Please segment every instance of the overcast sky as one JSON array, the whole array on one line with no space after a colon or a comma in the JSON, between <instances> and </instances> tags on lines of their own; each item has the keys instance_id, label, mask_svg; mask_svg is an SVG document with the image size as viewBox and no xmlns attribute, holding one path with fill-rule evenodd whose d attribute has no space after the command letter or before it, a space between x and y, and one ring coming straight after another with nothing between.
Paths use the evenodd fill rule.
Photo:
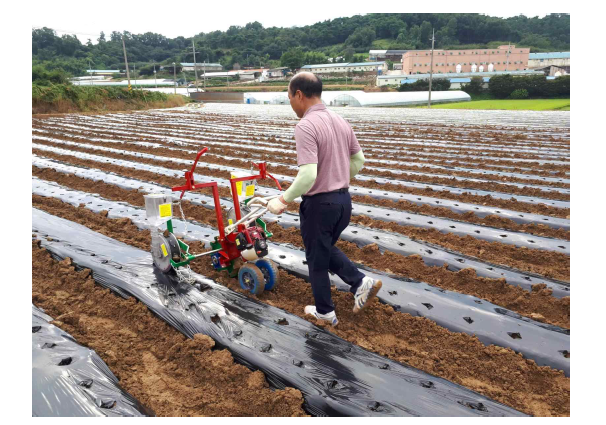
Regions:
<instances>
[{"instance_id":1,"label":"overcast sky","mask_svg":"<svg viewBox=\"0 0 606 425\"><path fill-rule=\"evenodd\" d=\"M357 7L355 0L344 3L311 1L241 1L228 0L222 2L213 0L174 2L163 1L154 6L154 2L113 1L107 2L93 1L89 2L68 0L59 2L53 1L40 1L32 9L32 27L36 28L45 26L56 30L58 34L76 34L84 44L89 37L95 44L101 30L107 35L114 31L129 31L136 34L154 32L172 38L179 36L190 37L201 32L209 32L217 30L225 31L232 25L243 26L250 22L258 21L265 27L279 27L302 26L340 17L347 17L369 12L356 12L356 10L368 9L368 5ZM479 2L474 11L492 16L507 17L523 14L530 17L537 16L541 17L553 12L544 7L533 6L533 2L509 0L507 4L507 11L489 7L488 2ZM551 2L549 8L557 8L559 2ZM419 11L406 10L407 13L428 11Z\"/></svg>"}]
</instances>

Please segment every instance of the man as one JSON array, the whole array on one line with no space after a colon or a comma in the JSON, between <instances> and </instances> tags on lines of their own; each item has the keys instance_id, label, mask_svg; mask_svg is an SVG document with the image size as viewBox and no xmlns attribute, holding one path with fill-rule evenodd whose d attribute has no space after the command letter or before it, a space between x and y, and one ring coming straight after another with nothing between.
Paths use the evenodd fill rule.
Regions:
<instances>
[{"instance_id":1,"label":"man","mask_svg":"<svg viewBox=\"0 0 606 425\"><path fill-rule=\"evenodd\" d=\"M357 313L366 307L382 286L382 282L365 276L353 264L335 245L341 233L349 225L352 209L351 197L348 191L350 179L356 175L364 163L364 157L356 137L350 125L339 115L327 109L321 100L322 83L318 77L308 72L302 72L293 77L289 84L288 95L292 109L301 120L295 127L295 138L299 171L293 183L281 196L270 201L268 205L269 211L275 214L281 214L296 197L303 196L299 211L301 229L315 305L305 306L305 313L336 326L338 322L331 297L329 270L339 276L350 288L355 300L353 311Z\"/></svg>"}]
</instances>

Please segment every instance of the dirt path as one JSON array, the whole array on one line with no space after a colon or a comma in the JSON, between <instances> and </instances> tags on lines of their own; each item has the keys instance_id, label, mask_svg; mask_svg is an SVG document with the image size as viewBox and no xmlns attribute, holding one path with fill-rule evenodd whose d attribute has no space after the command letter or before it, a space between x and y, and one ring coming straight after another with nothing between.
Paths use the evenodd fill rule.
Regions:
<instances>
[{"instance_id":1,"label":"dirt path","mask_svg":"<svg viewBox=\"0 0 606 425\"><path fill-rule=\"evenodd\" d=\"M570 214L570 209L557 208L542 204L531 204L517 201L513 196L509 199L498 199L489 195L481 196L466 193L460 194L455 194L448 191L435 191L429 188L421 189L390 183L379 184L374 181L368 181L356 180L354 185L362 187L398 193L403 193L434 197L487 206L499 207L516 211L564 218L568 218ZM44 141L36 141L38 143L56 147L94 154L117 155L119 159L131 159L131 157L107 152L102 152L84 148L75 147ZM193 160L191 155L169 149L165 149L160 152L153 150L147 152L155 155L182 159ZM186 167L182 164L172 164L160 161L164 167L177 169L181 170ZM216 162L217 164L245 168L241 162L230 163L224 160ZM214 171L204 166L203 162L198 164L197 171L208 174ZM127 145L117 144L111 144L108 147L140 152L135 148L126 149ZM136 158L137 161L144 163L154 163L154 159ZM273 168L269 171L276 172ZM209 163L215 163L212 159ZM79 143L78 139L73 140ZM289 174L293 171L289 169Z\"/></svg>"},{"instance_id":2,"label":"dirt path","mask_svg":"<svg viewBox=\"0 0 606 425\"><path fill-rule=\"evenodd\" d=\"M427 319L394 311L390 306L384 305L375 300L363 314L354 317L351 311L353 296L349 293L338 292L333 287L333 297L340 320L339 327L329 329L342 338L374 352L459 384L529 414L540 416L570 416L570 381L562 372L540 366L510 349L494 346L485 346L475 337L466 334L450 332ZM108 236L143 249L148 249L151 238L148 232L139 231L128 219L113 220L85 209L65 204L49 207L49 212L79 223ZM313 300L309 284L280 270L281 284L273 291L265 293L259 298L267 303L302 317L303 307ZM216 272L210 264L198 262L191 266L196 271L238 291L236 281ZM138 398L138 393L125 386L127 390ZM76 338L80 337L73 329L67 328Z\"/></svg>"},{"instance_id":3,"label":"dirt path","mask_svg":"<svg viewBox=\"0 0 606 425\"><path fill-rule=\"evenodd\" d=\"M570 196L563 193L547 191L531 187L519 187L493 182L483 182L463 181L453 178L406 174L394 176L389 173L379 173L390 178L428 184L443 185L460 188L490 191L549 199L569 201ZM126 150L130 151L190 160L194 158L193 154L164 147L149 147L134 145L127 143L104 142L94 141L95 145ZM230 160L209 153L204 156L201 162L232 166L247 169L250 165L250 161L237 159ZM297 173L297 169L292 169L286 166L271 166L271 172L294 177ZM56 138L79 143L83 143L83 139L63 134L55 134ZM226 148L221 148L221 154L238 158L242 155L239 151ZM367 187L367 183L375 183L356 180L356 185ZM397 193L407 189L400 185L392 185L398 187ZM379 186L388 190L385 184Z\"/></svg>"},{"instance_id":4,"label":"dirt path","mask_svg":"<svg viewBox=\"0 0 606 425\"><path fill-rule=\"evenodd\" d=\"M570 324L570 297L559 299L551 296L551 290L545 288L537 284L532 292L507 284L505 279L490 279L478 277L473 269L465 269L458 272L449 271L446 267L431 267L426 265L418 255L406 256L389 252L381 254L374 244L360 249L355 244L340 240L337 245L353 260L373 268L404 277L420 280L441 288L476 296L531 318L567 328ZM58 176L57 183L79 190L98 193L105 198L117 201L124 201L136 206L143 206L143 198L139 192L126 190L102 183L71 176ZM183 207L186 217L216 228L217 224L214 211L184 202ZM299 230L295 228L285 229L278 225L270 224L268 228L274 235L272 240L276 242L290 243L298 247L303 246ZM32 201L41 208L63 208L62 201L35 195ZM54 177L50 170L44 170L49 172L40 175L41 178ZM53 210L53 214L59 213Z\"/></svg>"},{"instance_id":5,"label":"dirt path","mask_svg":"<svg viewBox=\"0 0 606 425\"><path fill-rule=\"evenodd\" d=\"M543 250L518 247L497 242L490 242L477 239L470 236L460 236L450 233L445 234L435 229L429 229L411 226L400 225L394 222L388 222L377 220L362 215L352 217L352 222L364 225L371 228L391 230L409 237L422 240L496 264L503 265L565 281L569 281L570 271L570 257L566 254ZM51 169L40 169L32 166L32 174L44 179L54 181L71 188L100 194L108 199L133 201L133 205L142 205L143 200L140 194L111 185L57 172ZM170 186L182 184L182 180L165 176L158 176L152 173L136 170L125 170L121 175L148 180L161 185ZM199 208L186 209L188 216L198 220ZM219 188L219 194L223 197L232 198L228 188ZM290 210L298 214L298 207L294 206Z\"/></svg>"},{"instance_id":6,"label":"dirt path","mask_svg":"<svg viewBox=\"0 0 606 425\"><path fill-rule=\"evenodd\" d=\"M535 235L570 240L570 231L562 229L557 229L541 224L519 224L510 219L492 215L481 218L471 211L464 214L457 213L447 208L428 205L419 205L403 200L396 201L375 199L369 196L353 195L352 200L357 203L389 208L438 217L450 218L461 221ZM37 155L71 164L113 172L121 175L141 179L145 178L154 181L167 177L156 173L137 170L131 168L113 164L108 164L33 148L32 152ZM143 158L132 157L129 160L174 170L182 174L183 164L174 163ZM198 165L197 172L207 176L230 179L230 172L215 170ZM122 160L126 159L123 155L104 151L101 156ZM99 154L86 149L71 146L69 150L86 153ZM275 183L268 181L258 181L257 185L275 188ZM182 184L182 180L177 177L170 178L171 186ZM285 181L281 186L286 190L291 184Z\"/></svg>"},{"instance_id":7,"label":"dirt path","mask_svg":"<svg viewBox=\"0 0 606 425\"><path fill-rule=\"evenodd\" d=\"M305 416L302 406L303 398L301 392L293 388L271 391L261 371L252 372L244 366L235 363L228 350L214 350L214 340L200 333L190 340L153 315L146 306L132 298L126 301L94 283L87 268L76 272L69 259L58 262L34 242L32 248L32 301L56 319L53 323L70 333L82 344L95 350L120 380L120 385L159 416Z\"/></svg>"},{"instance_id":8,"label":"dirt path","mask_svg":"<svg viewBox=\"0 0 606 425\"><path fill-rule=\"evenodd\" d=\"M497 183L505 181L531 185L538 185L569 188L569 184L561 182L548 182L538 179L528 179L517 177L500 176L495 174L481 174L458 170L448 169L438 169L426 166L421 163L416 165L367 163L363 173L367 175L397 179L402 176L396 172L373 170L367 167L379 167L388 170L411 171L432 174L448 174L453 176L491 180ZM277 156L263 152L271 152L280 142L274 138L267 139L267 141L252 136L251 141L258 147L264 147L266 150L253 149L246 147L239 147L236 154L241 157L243 153L261 155L261 159L267 161L278 161L292 165L296 165L296 153L279 152ZM129 137L108 131L96 130L85 133L87 137L94 138L107 138L119 140L125 143L131 143L141 141L135 134ZM60 138L68 135L66 129L58 129L56 131L44 129L47 134ZM156 139L154 143L158 143L169 149L176 146L172 143ZM183 133L183 137L196 137L196 134ZM229 155L234 156L234 149L230 147ZM520 170L520 174L536 174ZM413 154L416 152L406 150L405 154ZM294 145L285 148L294 149ZM76 133L82 137L84 133ZM470 168L463 164L462 168ZM193 142L191 148L196 148ZM550 174L546 175L550 177L556 177ZM369 159L373 155L366 155ZM155 139L146 139L151 142ZM447 166L453 167L452 163ZM205 144L201 142L198 146Z\"/></svg>"}]
</instances>

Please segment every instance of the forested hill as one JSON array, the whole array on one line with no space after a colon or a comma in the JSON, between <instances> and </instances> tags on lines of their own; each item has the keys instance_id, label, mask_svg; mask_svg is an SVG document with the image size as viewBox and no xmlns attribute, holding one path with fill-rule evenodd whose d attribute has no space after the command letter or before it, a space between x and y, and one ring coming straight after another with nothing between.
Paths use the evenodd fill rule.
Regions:
<instances>
[{"instance_id":1,"label":"forested hill","mask_svg":"<svg viewBox=\"0 0 606 425\"><path fill-rule=\"evenodd\" d=\"M329 20L302 27L281 28L275 27L265 28L258 22L249 23L243 27L232 26L226 31L201 32L194 37L197 61L218 62L230 70L235 63L246 65L275 66L281 64L288 66L324 62L330 57L344 56L344 61L363 60L369 49L421 49L430 47L432 25L436 31L436 48L488 48L511 42L521 47L531 47L531 52L570 51L570 16L566 14L552 14L542 18L518 16L505 19L475 14L367 14ZM33 66L41 65L48 70L61 69L73 75L83 75L90 61L93 69L124 69L121 39L124 35L130 64L135 64L144 74L151 72L151 63L168 64L174 62L193 62L190 38L178 37L171 39L157 33L133 34L129 32L105 34L101 33L95 45L90 41L84 45L73 35L57 36L52 29L44 27L32 30Z\"/></svg>"}]
</instances>

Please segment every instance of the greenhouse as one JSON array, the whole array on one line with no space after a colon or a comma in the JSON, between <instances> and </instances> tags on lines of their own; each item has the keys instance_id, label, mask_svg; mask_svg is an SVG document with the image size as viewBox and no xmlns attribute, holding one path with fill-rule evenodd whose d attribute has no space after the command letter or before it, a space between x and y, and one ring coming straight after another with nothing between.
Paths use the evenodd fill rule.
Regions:
<instances>
[{"instance_id":1,"label":"greenhouse","mask_svg":"<svg viewBox=\"0 0 606 425\"><path fill-rule=\"evenodd\" d=\"M369 93L362 91L326 91L322 93L322 102L328 106L369 107L382 107L411 105L428 103L428 91L412 92L391 92ZM290 104L287 93L285 92L278 93L274 92L248 92L244 94L244 103L251 104L263 104L286 105ZM462 91L432 91L432 103L458 102L471 100L470 96L466 93Z\"/></svg>"}]
</instances>

